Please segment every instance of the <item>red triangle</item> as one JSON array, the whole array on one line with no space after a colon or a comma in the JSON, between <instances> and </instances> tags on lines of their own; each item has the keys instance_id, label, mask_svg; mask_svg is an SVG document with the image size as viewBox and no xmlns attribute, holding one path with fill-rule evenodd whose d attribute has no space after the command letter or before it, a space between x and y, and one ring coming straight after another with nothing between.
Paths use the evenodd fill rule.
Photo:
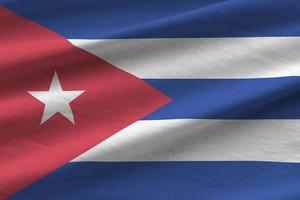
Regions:
<instances>
[{"instance_id":1,"label":"red triangle","mask_svg":"<svg viewBox=\"0 0 300 200\"><path fill-rule=\"evenodd\" d=\"M4 199L57 168L134 122L170 101L170 99L143 81L125 72L97 57L70 44L65 38L37 24L0 7L0 123L0 199ZM44 105L33 98L27 91L35 91L48 90L54 71L58 73L64 90L85 90L84 94L80 96L70 104L72 108L76 123L74 125L60 115L55 115L40 126Z\"/></svg>"}]
</instances>

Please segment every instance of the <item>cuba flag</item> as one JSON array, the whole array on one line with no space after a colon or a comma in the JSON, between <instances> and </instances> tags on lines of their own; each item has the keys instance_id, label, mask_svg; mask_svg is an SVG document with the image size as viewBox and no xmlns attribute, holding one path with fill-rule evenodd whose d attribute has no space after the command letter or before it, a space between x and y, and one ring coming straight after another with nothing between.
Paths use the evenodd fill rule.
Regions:
<instances>
[{"instance_id":1,"label":"cuba flag","mask_svg":"<svg viewBox=\"0 0 300 200\"><path fill-rule=\"evenodd\" d=\"M0 200L100 200L260 200L300 200L300 0L102 0L0 0Z\"/></svg>"}]
</instances>

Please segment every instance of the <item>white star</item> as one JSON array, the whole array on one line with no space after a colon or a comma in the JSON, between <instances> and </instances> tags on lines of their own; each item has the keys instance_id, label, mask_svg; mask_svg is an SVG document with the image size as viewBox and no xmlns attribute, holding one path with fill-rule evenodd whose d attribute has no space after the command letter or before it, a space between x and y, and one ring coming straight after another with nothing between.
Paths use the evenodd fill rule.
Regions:
<instances>
[{"instance_id":1,"label":"white star","mask_svg":"<svg viewBox=\"0 0 300 200\"><path fill-rule=\"evenodd\" d=\"M74 117L70 105L69 105L71 101L72 101L85 91L84 90L70 91L63 91L57 74L56 71L55 71L50 87L49 91L28 91L29 95L30 94L41 102L45 104L44 110L42 118L41 123L42 124L54 115L54 114L59 113L61 114L74 124L75 124Z\"/></svg>"}]
</instances>

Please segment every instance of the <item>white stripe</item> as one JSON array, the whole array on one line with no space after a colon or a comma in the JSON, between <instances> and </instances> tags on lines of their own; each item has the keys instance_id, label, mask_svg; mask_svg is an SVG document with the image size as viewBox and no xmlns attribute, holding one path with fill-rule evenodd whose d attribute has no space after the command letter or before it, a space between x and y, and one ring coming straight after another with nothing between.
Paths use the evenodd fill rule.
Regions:
<instances>
[{"instance_id":1,"label":"white stripe","mask_svg":"<svg viewBox=\"0 0 300 200\"><path fill-rule=\"evenodd\" d=\"M269 77L300 76L300 37L261 37L259 38L209 38L177 39L125 39L103 40L70 40L73 44L90 52L102 58L120 68L141 78L256 78Z\"/></svg>"},{"instance_id":2,"label":"white stripe","mask_svg":"<svg viewBox=\"0 0 300 200\"><path fill-rule=\"evenodd\" d=\"M220 161L266 161L289 162L300 162L300 120L195 120L181 119L179 120L167 120L139 121L116 134L80 156L72 161L207 161L211 160Z\"/></svg>"}]
</instances>

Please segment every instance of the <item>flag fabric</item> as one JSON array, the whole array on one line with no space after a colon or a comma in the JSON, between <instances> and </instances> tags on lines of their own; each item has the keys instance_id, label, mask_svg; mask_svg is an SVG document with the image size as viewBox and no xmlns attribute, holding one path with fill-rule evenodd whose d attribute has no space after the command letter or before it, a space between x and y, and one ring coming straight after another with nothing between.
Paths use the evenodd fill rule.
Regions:
<instances>
[{"instance_id":1,"label":"flag fabric","mask_svg":"<svg viewBox=\"0 0 300 200\"><path fill-rule=\"evenodd\" d=\"M0 0L0 199L59 199L143 199L264 200L300 200L300 2L296 0L200 0L186 1L96 0L50 1L28 0Z\"/></svg>"}]
</instances>

